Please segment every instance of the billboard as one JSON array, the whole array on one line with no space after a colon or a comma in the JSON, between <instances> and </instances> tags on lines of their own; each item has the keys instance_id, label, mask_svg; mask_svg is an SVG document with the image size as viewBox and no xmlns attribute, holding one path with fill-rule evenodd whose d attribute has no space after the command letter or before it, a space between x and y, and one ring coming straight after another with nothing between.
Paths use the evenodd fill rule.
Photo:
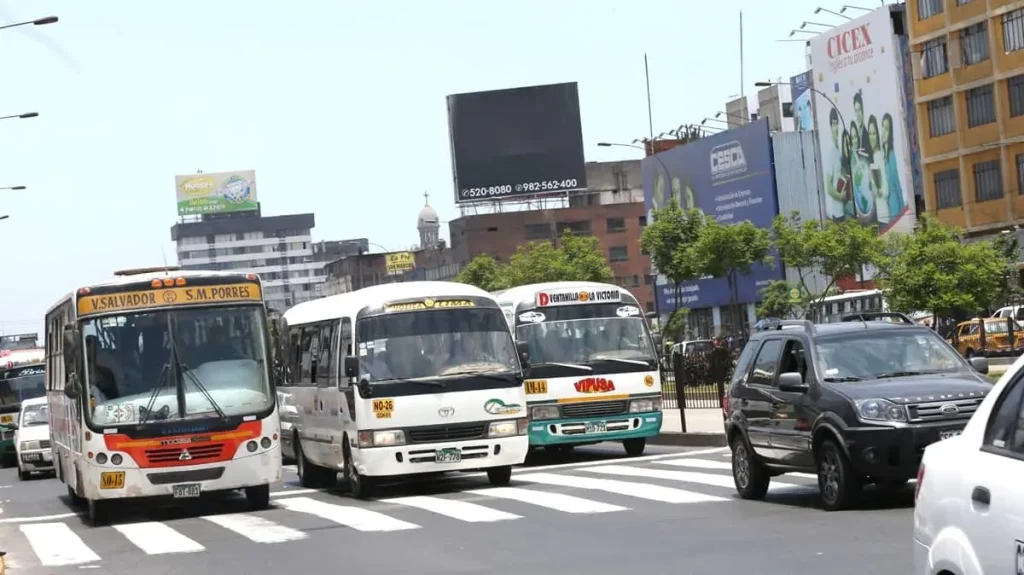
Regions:
<instances>
[{"instance_id":1,"label":"billboard","mask_svg":"<svg viewBox=\"0 0 1024 575\"><path fill-rule=\"evenodd\" d=\"M669 198L675 196L684 209L696 208L724 223L737 223L748 220L758 227L769 228L778 212L768 119L761 119L749 124L697 140L642 160L645 200L650 220L650 211L668 204ZM730 303L731 295L726 278L707 278L681 284L679 306L694 309L758 302L761 298L758 292L765 286L783 277L781 264L773 268L756 264L749 276L740 276L738 280L738 301ZM661 278L657 286L658 309L662 311L670 311L676 308L676 289Z\"/></svg>"},{"instance_id":2,"label":"billboard","mask_svg":"<svg viewBox=\"0 0 1024 575\"><path fill-rule=\"evenodd\" d=\"M492 201L586 189L586 181L578 89L576 82L451 95L447 97L450 142L456 203Z\"/></svg>"},{"instance_id":3,"label":"billboard","mask_svg":"<svg viewBox=\"0 0 1024 575\"><path fill-rule=\"evenodd\" d=\"M814 88L812 71L810 70L801 74L791 77L790 82L791 98L793 109L793 116L796 130L805 131L814 130L813 100L813 93L812 88Z\"/></svg>"},{"instance_id":4,"label":"billboard","mask_svg":"<svg viewBox=\"0 0 1024 575\"><path fill-rule=\"evenodd\" d=\"M246 211L258 209L254 171L247 170L233 172L203 173L175 176L177 209L178 216Z\"/></svg>"},{"instance_id":5,"label":"billboard","mask_svg":"<svg viewBox=\"0 0 1024 575\"><path fill-rule=\"evenodd\" d=\"M415 260L414 255L410 252L385 253L385 261L386 275L391 276L404 274L415 269Z\"/></svg>"},{"instance_id":6,"label":"billboard","mask_svg":"<svg viewBox=\"0 0 1024 575\"><path fill-rule=\"evenodd\" d=\"M882 235L891 231L911 232L915 223L911 155L907 135L898 45L892 26L889 7L882 7L869 14L836 27L811 39L810 44L814 86L828 97L814 93L814 110L819 131L819 150L823 174L825 215L834 220L855 219L865 225L877 225Z\"/></svg>"}]
</instances>

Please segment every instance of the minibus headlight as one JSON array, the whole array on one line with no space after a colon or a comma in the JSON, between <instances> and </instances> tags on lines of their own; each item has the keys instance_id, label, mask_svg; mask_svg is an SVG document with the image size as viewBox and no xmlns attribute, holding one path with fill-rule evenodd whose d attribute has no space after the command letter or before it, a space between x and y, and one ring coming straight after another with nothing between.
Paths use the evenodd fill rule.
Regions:
<instances>
[{"instance_id":1,"label":"minibus headlight","mask_svg":"<svg viewBox=\"0 0 1024 575\"><path fill-rule=\"evenodd\" d=\"M559 410L556 405L546 405L542 406L533 406L530 411L532 420L543 420L556 419L560 417Z\"/></svg>"},{"instance_id":2,"label":"minibus headlight","mask_svg":"<svg viewBox=\"0 0 1024 575\"><path fill-rule=\"evenodd\" d=\"M41 448L39 441L25 441L21 443L21 450L24 451L37 450Z\"/></svg>"},{"instance_id":3,"label":"minibus headlight","mask_svg":"<svg viewBox=\"0 0 1024 575\"><path fill-rule=\"evenodd\" d=\"M630 413L638 413L660 411L662 406L662 400L659 398L650 398L646 399L638 399L630 401Z\"/></svg>"},{"instance_id":4,"label":"minibus headlight","mask_svg":"<svg viewBox=\"0 0 1024 575\"><path fill-rule=\"evenodd\" d=\"M506 421L496 421L490 423L488 431L488 437L503 437L514 436L518 434L518 423L514 420L510 420Z\"/></svg>"},{"instance_id":5,"label":"minibus headlight","mask_svg":"<svg viewBox=\"0 0 1024 575\"><path fill-rule=\"evenodd\" d=\"M406 441L404 433L402 430L379 430L373 432L373 446L382 447L404 445Z\"/></svg>"}]
</instances>

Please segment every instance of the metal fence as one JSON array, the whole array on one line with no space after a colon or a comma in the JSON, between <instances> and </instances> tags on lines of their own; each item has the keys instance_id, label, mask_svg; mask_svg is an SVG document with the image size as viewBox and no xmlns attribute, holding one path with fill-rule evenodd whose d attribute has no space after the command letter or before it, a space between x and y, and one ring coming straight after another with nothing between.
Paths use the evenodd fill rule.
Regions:
<instances>
[{"instance_id":1,"label":"metal fence","mask_svg":"<svg viewBox=\"0 0 1024 575\"><path fill-rule=\"evenodd\" d=\"M685 409L721 409L725 388L731 376L737 354L736 350L731 351L723 347L689 352L684 355L674 354L663 357L661 373L662 381L663 409L679 409L682 419L683 431L686 431Z\"/></svg>"}]
</instances>

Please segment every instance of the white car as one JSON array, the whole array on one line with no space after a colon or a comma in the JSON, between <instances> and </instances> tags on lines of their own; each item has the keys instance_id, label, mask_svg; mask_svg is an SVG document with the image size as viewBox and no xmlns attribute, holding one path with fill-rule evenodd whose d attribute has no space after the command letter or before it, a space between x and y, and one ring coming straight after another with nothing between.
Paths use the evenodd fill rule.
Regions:
<instances>
[{"instance_id":1,"label":"white car","mask_svg":"<svg viewBox=\"0 0 1024 575\"><path fill-rule=\"evenodd\" d=\"M1024 489L1020 480L1024 475L1024 391L1024 357L1005 373L977 409L961 435L929 445L925 450L918 476L914 522L915 573L922 575L980 575L1002 573L1024 573ZM950 404L956 405L956 398L950 398Z\"/></svg>"},{"instance_id":2,"label":"white car","mask_svg":"<svg viewBox=\"0 0 1024 575\"><path fill-rule=\"evenodd\" d=\"M52 472L54 469L48 415L47 397L41 397L27 400L22 403L17 432L15 436L15 445L19 479L28 480L33 472Z\"/></svg>"}]
</instances>

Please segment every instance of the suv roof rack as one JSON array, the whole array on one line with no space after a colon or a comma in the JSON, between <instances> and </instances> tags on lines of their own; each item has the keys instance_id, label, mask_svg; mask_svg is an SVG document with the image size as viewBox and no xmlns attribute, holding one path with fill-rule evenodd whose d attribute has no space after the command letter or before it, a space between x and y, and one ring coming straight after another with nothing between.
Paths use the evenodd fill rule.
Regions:
<instances>
[{"instance_id":1,"label":"suv roof rack","mask_svg":"<svg viewBox=\"0 0 1024 575\"><path fill-rule=\"evenodd\" d=\"M845 322L860 321L864 322L869 321L876 321L888 319L897 319L901 323L915 326L915 322L908 316L902 313L896 312L859 312L857 313L849 314L842 317L841 321Z\"/></svg>"},{"instance_id":2,"label":"suv roof rack","mask_svg":"<svg viewBox=\"0 0 1024 575\"><path fill-rule=\"evenodd\" d=\"M757 322L762 326L758 331L780 330L784 329L801 328L810 333L815 333L815 324L809 320L804 319L796 320L783 320L772 318Z\"/></svg>"}]
</instances>

